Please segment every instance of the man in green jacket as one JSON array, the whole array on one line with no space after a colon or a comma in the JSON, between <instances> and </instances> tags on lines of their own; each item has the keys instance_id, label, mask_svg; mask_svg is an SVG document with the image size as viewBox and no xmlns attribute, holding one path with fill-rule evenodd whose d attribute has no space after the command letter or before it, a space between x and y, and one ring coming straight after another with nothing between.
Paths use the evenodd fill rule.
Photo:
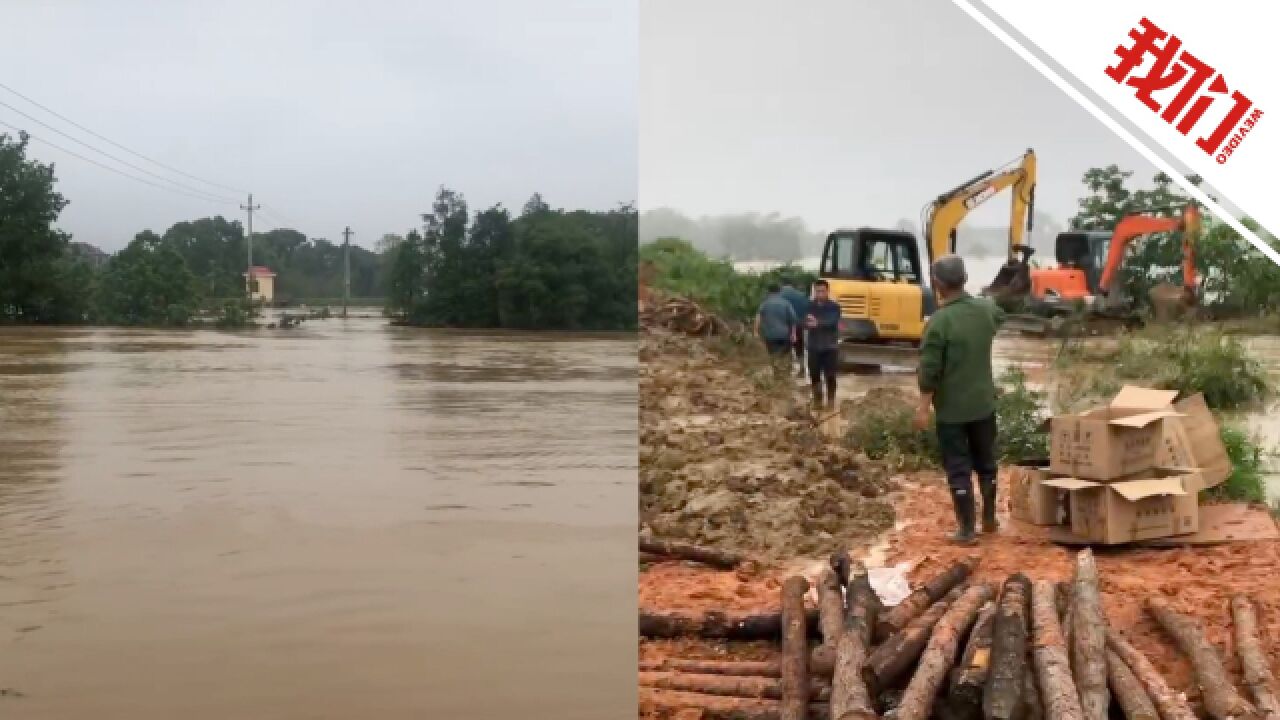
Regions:
<instances>
[{"instance_id":1,"label":"man in green jacket","mask_svg":"<svg viewBox=\"0 0 1280 720\"><path fill-rule=\"evenodd\" d=\"M922 430L928 426L931 406L936 412L936 432L956 515L958 528L952 539L959 544L970 545L975 542L975 504L972 476L976 470L983 499L982 530L986 532L996 532L997 427L995 414L997 397L992 366L992 348L994 339L1005 318L1004 312L989 300L971 297L964 289L967 278L963 259L951 253L936 260L931 269L932 282L941 306L930 319L922 340L919 374L920 401L914 420L915 427Z\"/></svg>"}]
</instances>

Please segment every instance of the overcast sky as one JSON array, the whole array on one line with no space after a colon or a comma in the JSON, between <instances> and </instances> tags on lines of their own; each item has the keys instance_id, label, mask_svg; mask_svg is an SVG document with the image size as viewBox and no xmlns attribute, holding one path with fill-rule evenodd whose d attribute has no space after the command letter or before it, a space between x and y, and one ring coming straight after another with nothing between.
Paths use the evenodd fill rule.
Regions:
<instances>
[{"instance_id":1,"label":"overcast sky","mask_svg":"<svg viewBox=\"0 0 1280 720\"><path fill-rule=\"evenodd\" d=\"M1131 170L1146 184L1156 171L1152 166L948 0L807 0L798 4L766 0L646 0L641 4L640 208L672 207L691 215L775 211L804 218L815 230L844 225L893 225L902 218L917 222L922 206L938 194L1034 147L1039 161L1037 208L1063 224L1075 211L1085 169L1114 163ZM966 224L1007 225L1010 196L1006 191L972 214Z\"/></svg>"},{"instance_id":2,"label":"overcast sky","mask_svg":"<svg viewBox=\"0 0 1280 720\"><path fill-rule=\"evenodd\" d=\"M13 0L4 4L5 41L0 44L0 82L112 141L192 175L256 194L266 219L336 241L349 223L358 243L370 246L384 232L402 232L415 225L440 183L460 190L475 210L500 201L516 210L537 190L554 206L606 209L636 199L637 13L635 0L477 0L465 3L430 0L219 2L118 0L114 2ZM243 217L235 204L185 197L120 177L33 140L30 154L58 165L59 189L71 202L59 224L79 239L117 250L144 227L161 232L175 221L216 214ZM218 195L234 194L167 172L65 124L0 87L0 101L139 166ZM152 182L165 183L109 160L0 105L0 121Z\"/></svg>"}]
</instances>

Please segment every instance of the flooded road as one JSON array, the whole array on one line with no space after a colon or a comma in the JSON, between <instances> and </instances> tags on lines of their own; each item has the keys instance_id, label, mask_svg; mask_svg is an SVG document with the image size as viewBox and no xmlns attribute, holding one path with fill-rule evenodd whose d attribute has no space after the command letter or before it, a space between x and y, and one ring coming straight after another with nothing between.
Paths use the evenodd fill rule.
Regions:
<instances>
[{"instance_id":1,"label":"flooded road","mask_svg":"<svg viewBox=\"0 0 1280 720\"><path fill-rule=\"evenodd\" d=\"M382 319L311 320L298 329L238 333L0 328L0 691L0 716L51 719L511 717L595 718L633 712L636 413L635 342L629 338L461 334L388 327Z\"/></svg>"}]
</instances>

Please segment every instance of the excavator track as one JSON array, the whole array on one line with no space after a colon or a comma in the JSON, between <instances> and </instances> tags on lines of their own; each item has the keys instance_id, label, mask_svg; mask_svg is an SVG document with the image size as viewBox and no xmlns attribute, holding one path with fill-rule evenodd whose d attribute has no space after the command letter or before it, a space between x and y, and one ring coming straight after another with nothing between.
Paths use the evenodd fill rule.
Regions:
<instances>
[{"instance_id":1,"label":"excavator track","mask_svg":"<svg viewBox=\"0 0 1280 720\"><path fill-rule=\"evenodd\" d=\"M918 347L907 345L895 345L846 341L841 343L841 363L845 368L876 367L883 369L894 368L913 371L918 368L920 356Z\"/></svg>"}]
</instances>

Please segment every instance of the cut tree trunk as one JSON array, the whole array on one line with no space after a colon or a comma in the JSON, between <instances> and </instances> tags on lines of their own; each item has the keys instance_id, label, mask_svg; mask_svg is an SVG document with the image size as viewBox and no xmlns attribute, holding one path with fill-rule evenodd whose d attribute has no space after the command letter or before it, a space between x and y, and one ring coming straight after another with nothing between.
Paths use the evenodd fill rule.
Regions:
<instances>
[{"instance_id":1,"label":"cut tree trunk","mask_svg":"<svg viewBox=\"0 0 1280 720\"><path fill-rule=\"evenodd\" d=\"M1106 619L1102 609L1098 584L1099 578L1092 551L1087 548L1077 553L1072 598L1068 612L1071 618L1070 631L1072 667L1085 720L1106 720L1110 703L1106 649Z\"/></svg>"},{"instance_id":2,"label":"cut tree trunk","mask_svg":"<svg viewBox=\"0 0 1280 720\"><path fill-rule=\"evenodd\" d=\"M1072 677L1059 618L1055 604L1055 594L1053 582L1042 580L1034 583L1031 601L1033 633L1034 658L1038 682L1046 720L1083 720L1083 715L1078 694Z\"/></svg>"},{"instance_id":3,"label":"cut tree trunk","mask_svg":"<svg viewBox=\"0 0 1280 720\"><path fill-rule=\"evenodd\" d=\"M861 672L869 652L871 629L874 624L878 600L870 586L865 567L860 563L851 566L846 579L847 589L847 607L842 626L842 631L836 649L836 661L832 682L831 715L836 720L873 720L877 717L870 693Z\"/></svg>"},{"instance_id":4,"label":"cut tree trunk","mask_svg":"<svg viewBox=\"0 0 1280 720\"><path fill-rule=\"evenodd\" d=\"M1025 676L1035 674L1028 670L1027 658L1031 655L1028 644L1030 632L1030 603L1032 592L1031 583L1025 575L1018 573L1008 577L1004 583L992 628L992 659L983 701L983 717L987 720L1014 720L1019 712L1020 700L1025 692Z\"/></svg>"},{"instance_id":5,"label":"cut tree trunk","mask_svg":"<svg viewBox=\"0 0 1280 720\"><path fill-rule=\"evenodd\" d=\"M923 613L934 603L945 596L950 590L966 580L980 561L977 555L957 562L918 588L900 603L883 614L875 629L875 641L881 641L906 628L911 621Z\"/></svg>"},{"instance_id":6,"label":"cut tree trunk","mask_svg":"<svg viewBox=\"0 0 1280 720\"><path fill-rule=\"evenodd\" d=\"M818 590L818 600L819 622L823 645L834 647L840 636L844 625L845 605L840 582L834 569L825 568L820 576Z\"/></svg>"},{"instance_id":7,"label":"cut tree trunk","mask_svg":"<svg viewBox=\"0 0 1280 720\"><path fill-rule=\"evenodd\" d=\"M745 661L670 658L660 661L643 661L639 663L639 670L649 672L680 672L684 673L746 677L779 678L781 671L779 661ZM808 668L811 678L831 678L835 664L835 648L818 647L811 650Z\"/></svg>"},{"instance_id":8,"label":"cut tree trunk","mask_svg":"<svg viewBox=\"0 0 1280 720\"><path fill-rule=\"evenodd\" d=\"M761 640L778 641L781 635L781 613L769 613L753 615L736 615L715 611L709 611L697 616L674 613L662 613L640 610L639 615L639 633L641 637L658 638L696 637L706 639L719 639L735 641L750 641ZM816 610L808 610L805 615L810 632L819 632L818 614Z\"/></svg>"},{"instance_id":9,"label":"cut tree trunk","mask_svg":"<svg viewBox=\"0 0 1280 720\"><path fill-rule=\"evenodd\" d=\"M878 618L884 611L883 602L870 586L869 576L863 563L853 560L846 551L837 551L830 559L830 565L834 569L841 584L845 590L846 602L851 590L851 586L856 587L867 593L869 602L868 606L874 613L873 617ZM875 625L873 621L869 630L874 630Z\"/></svg>"},{"instance_id":10,"label":"cut tree trunk","mask_svg":"<svg viewBox=\"0 0 1280 720\"><path fill-rule=\"evenodd\" d=\"M669 690L640 686L639 691L641 709L659 712L662 717L678 717L681 711L696 711L702 720L780 720L779 705L777 701L764 699L735 698ZM829 720L829 708L828 704L810 703L808 712L810 720Z\"/></svg>"},{"instance_id":11,"label":"cut tree trunk","mask_svg":"<svg viewBox=\"0 0 1280 720\"><path fill-rule=\"evenodd\" d=\"M1259 639L1257 618L1253 602L1246 595L1238 594L1231 598L1231 605L1235 634L1235 649L1241 661L1243 680L1251 695L1259 712L1270 719L1280 717L1280 708L1274 690L1275 685L1266 654L1263 650Z\"/></svg>"},{"instance_id":12,"label":"cut tree trunk","mask_svg":"<svg viewBox=\"0 0 1280 720\"><path fill-rule=\"evenodd\" d=\"M1109 684L1127 720L1159 720L1158 713L1145 688L1141 682L1125 662L1112 649L1107 649L1106 656Z\"/></svg>"},{"instance_id":13,"label":"cut tree trunk","mask_svg":"<svg viewBox=\"0 0 1280 720\"><path fill-rule=\"evenodd\" d=\"M913 666L923 651L935 626L950 606L964 591L964 585L952 589L947 596L935 603L926 612L915 619L908 627L894 635L874 650L863 668L863 676L870 693L875 696L892 686Z\"/></svg>"},{"instance_id":14,"label":"cut tree trunk","mask_svg":"<svg viewBox=\"0 0 1280 720\"><path fill-rule=\"evenodd\" d=\"M982 606L991 599L991 588L983 583L968 588L950 607L934 628L917 668L900 701L897 710L897 720L927 720L931 714L936 697L955 661L960 642L973 624Z\"/></svg>"},{"instance_id":15,"label":"cut tree trunk","mask_svg":"<svg viewBox=\"0 0 1280 720\"><path fill-rule=\"evenodd\" d=\"M1065 622L1067 611L1070 604L1071 596L1071 584L1064 581L1059 581L1054 584L1055 598L1055 606L1060 619Z\"/></svg>"},{"instance_id":16,"label":"cut tree trunk","mask_svg":"<svg viewBox=\"0 0 1280 720\"><path fill-rule=\"evenodd\" d=\"M1020 720L1043 720L1043 707L1040 694L1037 685L1037 679L1034 671L1027 671L1022 674L1024 687L1021 710L1022 714ZM1025 660L1027 668L1034 668L1033 650L1029 647Z\"/></svg>"},{"instance_id":17,"label":"cut tree trunk","mask_svg":"<svg viewBox=\"0 0 1280 720\"><path fill-rule=\"evenodd\" d=\"M981 609L973 626L963 655L954 675L948 698L948 704L955 720L975 720L981 713L984 692L990 668L992 637L996 605L989 602Z\"/></svg>"},{"instance_id":18,"label":"cut tree trunk","mask_svg":"<svg viewBox=\"0 0 1280 720\"><path fill-rule=\"evenodd\" d=\"M781 591L781 607L782 629L780 712L782 720L805 720L809 693L809 681L807 666L809 652L805 614L804 597L809 587L807 580L799 576L793 576L784 581Z\"/></svg>"},{"instance_id":19,"label":"cut tree trunk","mask_svg":"<svg viewBox=\"0 0 1280 720\"><path fill-rule=\"evenodd\" d=\"M1145 655L1114 630L1108 630L1108 646L1129 668L1141 683L1155 706L1162 720L1196 720L1196 716L1183 695L1172 690L1164 679Z\"/></svg>"},{"instance_id":20,"label":"cut tree trunk","mask_svg":"<svg viewBox=\"0 0 1280 720\"><path fill-rule=\"evenodd\" d=\"M696 562L720 569L730 570L735 568L743 561L743 557L735 553L720 550L676 541L639 537L639 551L647 554Z\"/></svg>"},{"instance_id":21,"label":"cut tree trunk","mask_svg":"<svg viewBox=\"0 0 1280 720\"><path fill-rule=\"evenodd\" d=\"M729 697L779 699L781 695L781 682L775 679L756 677L739 677L719 675L701 675L655 672L643 673L639 674L639 684L645 687ZM809 695L807 699L816 702L827 702L830 697L830 686L824 682L810 681L807 687Z\"/></svg>"},{"instance_id":22,"label":"cut tree trunk","mask_svg":"<svg viewBox=\"0 0 1280 720\"><path fill-rule=\"evenodd\" d=\"M1257 712L1247 700L1237 692L1216 649L1205 637L1202 629L1195 620L1174 610L1163 597L1149 597L1145 606L1169 636L1173 638L1183 653L1190 660L1197 682L1200 687L1206 711L1217 720L1248 718L1258 718Z\"/></svg>"}]
</instances>

